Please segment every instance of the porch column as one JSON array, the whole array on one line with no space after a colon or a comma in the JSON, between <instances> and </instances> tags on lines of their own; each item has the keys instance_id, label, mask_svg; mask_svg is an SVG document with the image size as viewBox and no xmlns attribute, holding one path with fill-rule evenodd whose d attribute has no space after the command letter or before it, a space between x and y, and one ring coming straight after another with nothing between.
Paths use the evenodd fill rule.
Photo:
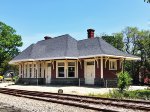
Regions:
<instances>
[{"instance_id":1,"label":"porch column","mask_svg":"<svg viewBox=\"0 0 150 112\"><path fill-rule=\"evenodd\" d=\"M101 78L103 78L103 57L101 57Z\"/></svg>"}]
</instances>

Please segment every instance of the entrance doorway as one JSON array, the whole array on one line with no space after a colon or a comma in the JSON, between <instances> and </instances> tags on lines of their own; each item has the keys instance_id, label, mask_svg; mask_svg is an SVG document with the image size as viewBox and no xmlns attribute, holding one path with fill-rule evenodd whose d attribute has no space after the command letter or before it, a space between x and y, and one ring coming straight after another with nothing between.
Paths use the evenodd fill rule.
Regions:
<instances>
[{"instance_id":1,"label":"entrance doorway","mask_svg":"<svg viewBox=\"0 0 150 112\"><path fill-rule=\"evenodd\" d=\"M94 61L87 61L85 65L86 69L85 70L85 84L90 84L94 85L95 71L95 65Z\"/></svg>"},{"instance_id":2,"label":"entrance doorway","mask_svg":"<svg viewBox=\"0 0 150 112\"><path fill-rule=\"evenodd\" d=\"M51 63L47 63L47 67L46 78L46 82L47 84L51 83Z\"/></svg>"}]
</instances>

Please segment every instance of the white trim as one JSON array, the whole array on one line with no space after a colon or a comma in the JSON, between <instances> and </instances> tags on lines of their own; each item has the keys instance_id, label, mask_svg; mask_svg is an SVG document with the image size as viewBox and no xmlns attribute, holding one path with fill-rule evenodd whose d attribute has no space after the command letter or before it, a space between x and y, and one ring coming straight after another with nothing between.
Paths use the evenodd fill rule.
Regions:
<instances>
[{"instance_id":1,"label":"white trim","mask_svg":"<svg viewBox=\"0 0 150 112\"><path fill-rule=\"evenodd\" d=\"M77 78L77 64L76 63L78 62L76 60L58 60L56 61L56 78ZM74 66L75 67L75 76L74 77L68 77L68 62L75 62L75 66ZM62 67L64 67L64 77L58 77L58 64L59 62L64 62L64 66L62 66ZM60 67L61 67L61 66Z\"/></svg>"},{"instance_id":2,"label":"white trim","mask_svg":"<svg viewBox=\"0 0 150 112\"><path fill-rule=\"evenodd\" d=\"M101 78L103 78L103 57L101 57Z\"/></svg>"},{"instance_id":3,"label":"white trim","mask_svg":"<svg viewBox=\"0 0 150 112\"><path fill-rule=\"evenodd\" d=\"M111 55L103 54L98 54L96 55L81 56L77 57L80 58L84 58L97 57L106 56L111 57L124 58L128 59L129 60L141 60L141 58L132 57L120 56Z\"/></svg>"},{"instance_id":4,"label":"white trim","mask_svg":"<svg viewBox=\"0 0 150 112\"><path fill-rule=\"evenodd\" d=\"M21 61L33 61L44 60L48 60L61 59L75 59L86 58L97 57L106 56L111 57L124 58L127 60L141 60L141 58L136 57L138 58L134 57L130 57L126 56L128 57L124 56L119 56L104 54L98 54L96 55L90 55L86 56L72 57L56 57L44 58L30 59L14 60L13 62L13 60L8 63L10 64L14 64Z\"/></svg>"}]
</instances>

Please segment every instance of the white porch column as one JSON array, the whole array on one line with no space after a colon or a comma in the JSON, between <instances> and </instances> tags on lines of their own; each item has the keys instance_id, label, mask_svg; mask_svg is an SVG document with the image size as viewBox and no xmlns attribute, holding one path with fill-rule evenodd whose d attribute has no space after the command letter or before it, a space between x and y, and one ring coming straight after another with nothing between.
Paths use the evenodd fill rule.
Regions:
<instances>
[{"instance_id":1,"label":"white porch column","mask_svg":"<svg viewBox=\"0 0 150 112\"><path fill-rule=\"evenodd\" d=\"M103 57L101 57L101 78L103 78Z\"/></svg>"}]
</instances>

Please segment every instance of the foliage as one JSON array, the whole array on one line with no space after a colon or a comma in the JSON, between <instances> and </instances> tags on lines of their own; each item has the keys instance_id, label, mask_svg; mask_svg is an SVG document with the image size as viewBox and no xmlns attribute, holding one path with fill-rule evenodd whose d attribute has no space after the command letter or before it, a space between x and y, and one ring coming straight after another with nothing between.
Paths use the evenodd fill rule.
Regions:
<instances>
[{"instance_id":1,"label":"foliage","mask_svg":"<svg viewBox=\"0 0 150 112\"><path fill-rule=\"evenodd\" d=\"M116 48L120 50L123 50L124 44L122 40L123 40L123 36L122 33L115 33L111 36L105 35L102 36L102 40L103 39L107 42L109 43Z\"/></svg>"},{"instance_id":2,"label":"foliage","mask_svg":"<svg viewBox=\"0 0 150 112\"><path fill-rule=\"evenodd\" d=\"M125 70L129 72L130 73L132 78L133 78L133 83L139 83L139 80L142 84L145 76L146 71L150 71L150 31L146 30L140 30L136 27L125 27L121 32L115 33L114 32L113 36L109 36L106 34L105 33L102 37L105 41L109 43L118 49L125 52L129 54L135 55L141 58L141 61L125 61L124 66ZM141 71L141 67L144 67L145 69L145 71ZM139 78L140 76L140 80Z\"/></svg>"},{"instance_id":3,"label":"foliage","mask_svg":"<svg viewBox=\"0 0 150 112\"><path fill-rule=\"evenodd\" d=\"M129 91L125 91L122 93L117 90L113 90L108 92L110 93L100 94L90 94L87 96L93 96L100 97L109 98L124 99L137 99L150 100L150 90L144 89L146 90L139 90Z\"/></svg>"},{"instance_id":4,"label":"foliage","mask_svg":"<svg viewBox=\"0 0 150 112\"><path fill-rule=\"evenodd\" d=\"M13 77L13 79L16 83L19 79L19 76L17 75Z\"/></svg>"},{"instance_id":5,"label":"foliage","mask_svg":"<svg viewBox=\"0 0 150 112\"><path fill-rule=\"evenodd\" d=\"M0 81L3 80L3 76L0 76Z\"/></svg>"},{"instance_id":6,"label":"foliage","mask_svg":"<svg viewBox=\"0 0 150 112\"><path fill-rule=\"evenodd\" d=\"M150 3L150 0L144 0L144 2Z\"/></svg>"},{"instance_id":7,"label":"foliage","mask_svg":"<svg viewBox=\"0 0 150 112\"><path fill-rule=\"evenodd\" d=\"M123 92L124 89L128 89L129 85L130 86L132 79L128 73L129 72L121 72L117 74L118 78L118 85L117 85L119 89L120 92Z\"/></svg>"},{"instance_id":8,"label":"foliage","mask_svg":"<svg viewBox=\"0 0 150 112\"><path fill-rule=\"evenodd\" d=\"M2 74L7 70L11 68L12 67L8 65L8 63L11 59L17 55L18 55L19 51L18 47L21 47L23 43L22 44L21 36L16 34L16 32L13 28L9 26L4 23L0 22L0 71Z\"/></svg>"}]
</instances>

